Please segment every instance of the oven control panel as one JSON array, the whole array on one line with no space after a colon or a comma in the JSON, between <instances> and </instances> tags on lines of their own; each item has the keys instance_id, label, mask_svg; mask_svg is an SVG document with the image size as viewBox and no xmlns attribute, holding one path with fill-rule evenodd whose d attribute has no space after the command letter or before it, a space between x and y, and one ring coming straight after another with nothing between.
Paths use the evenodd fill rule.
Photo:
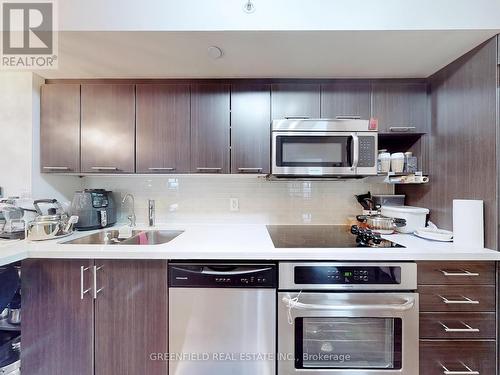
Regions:
<instances>
[{"instance_id":1,"label":"oven control panel","mask_svg":"<svg viewBox=\"0 0 500 375\"><path fill-rule=\"evenodd\" d=\"M294 280L295 284L324 284L322 285L335 284L345 285L352 284L401 284L401 267L397 266L321 266L315 265L313 266L296 266L294 269Z\"/></svg>"}]
</instances>

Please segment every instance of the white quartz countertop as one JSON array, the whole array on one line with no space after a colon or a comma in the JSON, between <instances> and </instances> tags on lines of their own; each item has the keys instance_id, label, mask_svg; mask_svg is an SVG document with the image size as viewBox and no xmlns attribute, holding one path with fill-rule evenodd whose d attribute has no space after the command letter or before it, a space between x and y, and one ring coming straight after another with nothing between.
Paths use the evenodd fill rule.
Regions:
<instances>
[{"instance_id":1,"label":"white quartz countertop","mask_svg":"<svg viewBox=\"0 0 500 375\"><path fill-rule=\"evenodd\" d=\"M442 260L471 261L478 260L500 261L500 252L488 249L464 247L454 243L443 243L425 240L411 235L396 234L384 237L406 247L399 248L275 248L265 225L216 224L218 225L161 225L153 228L163 230L184 230L184 233L167 243L159 245L86 245L64 244L65 241L88 235L93 232L78 232L69 237L57 240L36 242L22 241L7 243L0 243L0 266L29 258L92 259L187 259L290 260L395 261L403 260L414 261L437 261ZM145 227L138 227L137 229L152 229Z\"/></svg>"}]
</instances>

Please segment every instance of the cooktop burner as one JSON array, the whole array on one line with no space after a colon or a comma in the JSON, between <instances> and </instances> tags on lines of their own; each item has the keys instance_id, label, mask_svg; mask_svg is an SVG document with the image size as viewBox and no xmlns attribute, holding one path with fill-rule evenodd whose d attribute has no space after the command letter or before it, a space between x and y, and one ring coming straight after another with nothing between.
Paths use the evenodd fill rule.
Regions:
<instances>
[{"instance_id":1,"label":"cooktop burner","mask_svg":"<svg viewBox=\"0 0 500 375\"><path fill-rule=\"evenodd\" d=\"M378 240L374 241L370 233L362 233L365 237L361 241L358 233L352 234L350 226L344 225L268 225L267 230L274 244L275 248L346 248L369 247L379 248L404 247L391 241L380 239L380 244Z\"/></svg>"}]
</instances>

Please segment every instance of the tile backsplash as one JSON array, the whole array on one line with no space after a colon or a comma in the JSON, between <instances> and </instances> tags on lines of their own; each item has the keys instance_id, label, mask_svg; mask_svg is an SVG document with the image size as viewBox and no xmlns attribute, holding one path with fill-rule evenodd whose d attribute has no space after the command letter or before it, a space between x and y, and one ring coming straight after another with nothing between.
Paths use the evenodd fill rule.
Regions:
<instances>
[{"instance_id":1,"label":"tile backsplash","mask_svg":"<svg viewBox=\"0 0 500 375\"><path fill-rule=\"evenodd\" d=\"M156 202L156 220L157 224L174 223L215 223L290 224L345 224L347 217L360 214L360 207L353 196L370 191L374 194L392 194L394 189L389 184L371 183L361 180L317 181L269 181L253 176L143 176L88 176L83 178L82 183L83 188L103 188L113 191L119 211L119 222L125 222L130 208L130 202L121 205L121 199L126 192L135 196L135 209L138 223L147 223L147 200L153 198ZM234 211L235 202L238 210Z\"/></svg>"}]
</instances>

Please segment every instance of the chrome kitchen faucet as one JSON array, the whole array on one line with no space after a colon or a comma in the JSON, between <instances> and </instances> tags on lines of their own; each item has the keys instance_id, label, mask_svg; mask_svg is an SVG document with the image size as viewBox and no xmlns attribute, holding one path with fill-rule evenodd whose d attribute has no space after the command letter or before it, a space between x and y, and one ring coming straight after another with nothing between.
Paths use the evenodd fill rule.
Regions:
<instances>
[{"instance_id":1,"label":"chrome kitchen faucet","mask_svg":"<svg viewBox=\"0 0 500 375\"><path fill-rule=\"evenodd\" d=\"M125 203L126 199L129 198L131 199L132 204L131 209L132 207L132 212L128 217L130 227L135 227L136 225L135 203L135 200L133 195L129 193L127 193L122 200L122 204Z\"/></svg>"}]
</instances>

